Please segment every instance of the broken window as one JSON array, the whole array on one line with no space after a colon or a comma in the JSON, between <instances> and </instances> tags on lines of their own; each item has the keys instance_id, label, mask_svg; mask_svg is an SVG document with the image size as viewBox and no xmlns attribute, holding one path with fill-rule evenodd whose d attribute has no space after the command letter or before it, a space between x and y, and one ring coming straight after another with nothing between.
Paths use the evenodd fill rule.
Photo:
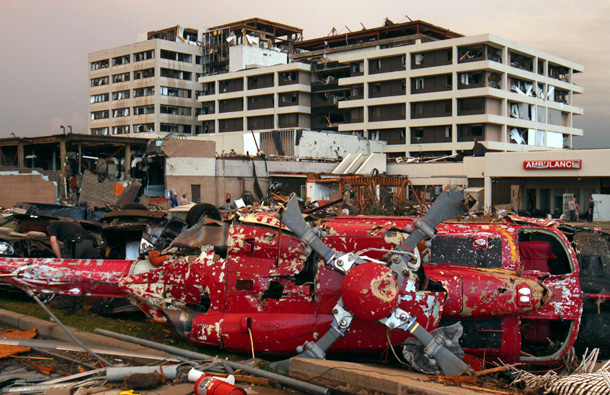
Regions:
<instances>
[{"instance_id":1,"label":"broken window","mask_svg":"<svg viewBox=\"0 0 610 395\"><path fill-rule=\"evenodd\" d=\"M118 83L125 82L130 80L130 74L129 72L125 72L125 73L116 74L112 76L112 83Z\"/></svg>"},{"instance_id":2,"label":"broken window","mask_svg":"<svg viewBox=\"0 0 610 395\"><path fill-rule=\"evenodd\" d=\"M537 63L537 70L539 75L544 75L545 67L545 60L538 58Z\"/></svg>"},{"instance_id":3,"label":"broken window","mask_svg":"<svg viewBox=\"0 0 610 395\"><path fill-rule=\"evenodd\" d=\"M552 78L560 80L566 82L570 82L570 71L567 67L551 64L549 62L548 71L548 76Z\"/></svg>"},{"instance_id":4,"label":"broken window","mask_svg":"<svg viewBox=\"0 0 610 395\"><path fill-rule=\"evenodd\" d=\"M108 76L104 76L104 77L95 78L91 79L91 87L95 87L99 86L108 85L109 81L109 77Z\"/></svg>"},{"instance_id":5,"label":"broken window","mask_svg":"<svg viewBox=\"0 0 610 395\"><path fill-rule=\"evenodd\" d=\"M185 116L191 116L193 110L189 107L175 106L165 105L161 105L160 108L160 112L166 114Z\"/></svg>"},{"instance_id":6,"label":"broken window","mask_svg":"<svg viewBox=\"0 0 610 395\"><path fill-rule=\"evenodd\" d=\"M148 68L150 69L138 70L133 72L133 79L136 80L154 77L155 72L155 68Z\"/></svg>"},{"instance_id":7,"label":"broken window","mask_svg":"<svg viewBox=\"0 0 610 395\"><path fill-rule=\"evenodd\" d=\"M109 133L109 129L108 127L105 127L101 128L91 128L90 130L92 135L108 135Z\"/></svg>"},{"instance_id":8,"label":"broken window","mask_svg":"<svg viewBox=\"0 0 610 395\"><path fill-rule=\"evenodd\" d=\"M152 50L149 50L133 54L133 60L134 62L138 62L147 60L155 58L154 57L154 50L150 49Z\"/></svg>"},{"instance_id":9,"label":"broken window","mask_svg":"<svg viewBox=\"0 0 610 395\"><path fill-rule=\"evenodd\" d=\"M416 65L422 65L424 60L424 54L422 53L418 53L420 54L415 54L414 58L415 64Z\"/></svg>"},{"instance_id":10,"label":"broken window","mask_svg":"<svg viewBox=\"0 0 610 395\"><path fill-rule=\"evenodd\" d=\"M484 53L485 45L476 45L474 46L466 47L462 47L458 48L458 63L461 63L469 61L482 60L484 57Z\"/></svg>"},{"instance_id":11,"label":"broken window","mask_svg":"<svg viewBox=\"0 0 610 395\"><path fill-rule=\"evenodd\" d=\"M531 105L527 103L517 103L509 102L510 110L510 115L515 118L519 119L535 121L535 106Z\"/></svg>"},{"instance_id":12,"label":"broken window","mask_svg":"<svg viewBox=\"0 0 610 395\"><path fill-rule=\"evenodd\" d=\"M282 80L285 82L289 82L296 81L297 79L297 72L293 71L291 72L286 72L282 73Z\"/></svg>"},{"instance_id":13,"label":"broken window","mask_svg":"<svg viewBox=\"0 0 610 395\"><path fill-rule=\"evenodd\" d=\"M414 131L414 137L418 140L419 140L423 139L424 135L424 129L422 128L415 128Z\"/></svg>"},{"instance_id":14,"label":"broken window","mask_svg":"<svg viewBox=\"0 0 610 395\"><path fill-rule=\"evenodd\" d=\"M154 112L154 105L145 105L143 106L139 106L133 107L134 115L136 116L140 115L153 114Z\"/></svg>"},{"instance_id":15,"label":"broken window","mask_svg":"<svg viewBox=\"0 0 610 395\"><path fill-rule=\"evenodd\" d=\"M134 124L133 127L133 132L136 133L154 132L154 123L144 123L142 124Z\"/></svg>"},{"instance_id":16,"label":"broken window","mask_svg":"<svg viewBox=\"0 0 610 395\"><path fill-rule=\"evenodd\" d=\"M459 76L460 80L460 84L467 86L473 85L476 86L481 86L483 76L483 72L481 71L477 71L479 72L474 72L460 73Z\"/></svg>"},{"instance_id":17,"label":"broken window","mask_svg":"<svg viewBox=\"0 0 610 395\"><path fill-rule=\"evenodd\" d=\"M105 119L109 118L109 111L107 110L103 110L101 111L91 112L91 120L94 120Z\"/></svg>"},{"instance_id":18,"label":"broken window","mask_svg":"<svg viewBox=\"0 0 610 395\"><path fill-rule=\"evenodd\" d=\"M284 93L280 95L280 102L283 103L288 103L293 104L298 102L298 94L295 92L292 92L288 93Z\"/></svg>"},{"instance_id":19,"label":"broken window","mask_svg":"<svg viewBox=\"0 0 610 395\"><path fill-rule=\"evenodd\" d=\"M196 64L198 65L202 64L202 56L198 56L198 54L195 58L196 60Z\"/></svg>"},{"instance_id":20,"label":"broken window","mask_svg":"<svg viewBox=\"0 0 610 395\"><path fill-rule=\"evenodd\" d=\"M184 53L176 52L163 49L161 51L161 58L169 60L177 61L187 63L192 63L192 55Z\"/></svg>"},{"instance_id":21,"label":"broken window","mask_svg":"<svg viewBox=\"0 0 610 395\"><path fill-rule=\"evenodd\" d=\"M515 78L511 78L511 90L521 95L530 96L535 96L533 86L533 82L519 79Z\"/></svg>"},{"instance_id":22,"label":"broken window","mask_svg":"<svg viewBox=\"0 0 610 395\"><path fill-rule=\"evenodd\" d=\"M160 89L160 94L165 96L169 96L187 98L191 98L192 94L191 90L178 88L174 88L165 86L161 86Z\"/></svg>"},{"instance_id":23,"label":"broken window","mask_svg":"<svg viewBox=\"0 0 610 395\"><path fill-rule=\"evenodd\" d=\"M555 97L554 93L555 87L550 85L548 87L547 96L547 100L552 101L553 101Z\"/></svg>"},{"instance_id":24,"label":"broken window","mask_svg":"<svg viewBox=\"0 0 610 395\"><path fill-rule=\"evenodd\" d=\"M357 62L351 64L351 73L354 74L359 74L363 73L363 62Z\"/></svg>"},{"instance_id":25,"label":"broken window","mask_svg":"<svg viewBox=\"0 0 610 395\"><path fill-rule=\"evenodd\" d=\"M149 86L151 87L138 88L133 90L134 96L133 94L134 97L151 96L155 94L154 90L154 86Z\"/></svg>"},{"instance_id":26,"label":"broken window","mask_svg":"<svg viewBox=\"0 0 610 395\"><path fill-rule=\"evenodd\" d=\"M128 107L126 108L113 109L113 118L116 118L129 116L130 112Z\"/></svg>"},{"instance_id":27,"label":"broken window","mask_svg":"<svg viewBox=\"0 0 610 395\"><path fill-rule=\"evenodd\" d=\"M518 68L529 71L533 71L533 58L524 55L511 52L510 55L510 63L512 67Z\"/></svg>"},{"instance_id":28,"label":"broken window","mask_svg":"<svg viewBox=\"0 0 610 395\"><path fill-rule=\"evenodd\" d=\"M446 76L446 86L448 87L452 87L452 75L450 74Z\"/></svg>"},{"instance_id":29,"label":"broken window","mask_svg":"<svg viewBox=\"0 0 610 395\"><path fill-rule=\"evenodd\" d=\"M184 133L191 134L191 125L180 124L162 123L160 125L160 131L169 133L173 132L178 133Z\"/></svg>"},{"instance_id":30,"label":"broken window","mask_svg":"<svg viewBox=\"0 0 610 395\"><path fill-rule=\"evenodd\" d=\"M502 58L500 54L500 50L496 48L488 46L487 48L488 52L488 59L495 62L502 63Z\"/></svg>"},{"instance_id":31,"label":"broken window","mask_svg":"<svg viewBox=\"0 0 610 395\"><path fill-rule=\"evenodd\" d=\"M109 100L109 94L107 93L103 93L105 94L92 95L90 98L90 103L96 103L105 102Z\"/></svg>"},{"instance_id":32,"label":"broken window","mask_svg":"<svg viewBox=\"0 0 610 395\"><path fill-rule=\"evenodd\" d=\"M490 73L488 77L488 85L491 89L492 88L500 89L501 76L497 73Z\"/></svg>"},{"instance_id":33,"label":"broken window","mask_svg":"<svg viewBox=\"0 0 610 395\"><path fill-rule=\"evenodd\" d=\"M518 144L524 144L526 143L527 135L527 129L521 128L512 128L510 131L510 139Z\"/></svg>"},{"instance_id":34,"label":"broken window","mask_svg":"<svg viewBox=\"0 0 610 395\"><path fill-rule=\"evenodd\" d=\"M129 90L126 90L122 91L117 91L112 93L112 100L114 101L118 100L129 99L130 95L130 91Z\"/></svg>"},{"instance_id":35,"label":"broken window","mask_svg":"<svg viewBox=\"0 0 610 395\"><path fill-rule=\"evenodd\" d=\"M535 90L535 96L541 99L544 99L544 89L545 85L541 83L537 82L536 82L534 90Z\"/></svg>"},{"instance_id":36,"label":"broken window","mask_svg":"<svg viewBox=\"0 0 610 395\"><path fill-rule=\"evenodd\" d=\"M123 125L121 126L114 126L112 129L112 133L113 135L122 134L128 134L129 132L129 125Z\"/></svg>"},{"instance_id":37,"label":"broken window","mask_svg":"<svg viewBox=\"0 0 610 395\"><path fill-rule=\"evenodd\" d=\"M107 59L103 59L105 60L94 61L96 62L91 62L91 71L107 68L109 67L109 60Z\"/></svg>"},{"instance_id":38,"label":"broken window","mask_svg":"<svg viewBox=\"0 0 610 395\"><path fill-rule=\"evenodd\" d=\"M554 101L558 103L570 104L568 102L569 92L565 90L555 89L555 94Z\"/></svg>"},{"instance_id":39,"label":"broken window","mask_svg":"<svg viewBox=\"0 0 610 395\"><path fill-rule=\"evenodd\" d=\"M208 114L214 114L215 112L215 103L214 101L211 101L207 102L203 102L202 105L201 114L207 115Z\"/></svg>"},{"instance_id":40,"label":"broken window","mask_svg":"<svg viewBox=\"0 0 610 395\"><path fill-rule=\"evenodd\" d=\"M210 95L215 93L215 83L213 82L209 82L207 83L203 83L202 86L202 94L205 95Z\"/></svg>"},{"instance_id":41,"label":"broken window","mask_svg":"<svg viewBox=\"0 0 610 395\"><path fill-rule=\"evenodd\" d=\"M416 90L420 90L424 89L424 78L420 77L415 79L415 88Z\"/></svg>"},{"instance_id":42,"label":"broken window","mask_svg":"<svg viewBox=\"0 0 610 395\"><path fill-rule=\"evenodd\" d=\"M124 55L122 56L116 57L112 59L112 65L114 66L118 66L128 64L130 63L130 56L128 55Z\"/></svg>"}]
</instances>

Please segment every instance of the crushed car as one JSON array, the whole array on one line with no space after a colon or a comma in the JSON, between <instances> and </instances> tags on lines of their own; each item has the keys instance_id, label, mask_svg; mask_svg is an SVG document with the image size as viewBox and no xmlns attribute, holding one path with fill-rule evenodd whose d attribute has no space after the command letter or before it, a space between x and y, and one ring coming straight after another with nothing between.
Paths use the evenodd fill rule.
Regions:
<instances>
[{"instance_id":1,"label":"crushed car","mask_svg":"<svg viewBox=\"0 0 610 395\"><path fill-rule=\"evenodd\" d=\"M253 212L238 216L231 222L202 217L173 240L159 255L152 254L150 259L124 260L78 260L0 258L2 280L32 291L125 297L155 321L172 326L194 344L220 346L229 350L322 358L328 353L376 353L404 343L403 356L418 370L456 376L469 370L461 360L462 352L508 363L545 364L558 363L581 336L593 341L607 317L602 301L609 297L604 274L605 258L595 261L595 253L604 254L589 247L588 267L582 270L577 248L585 248L586 233L607 241L607 234L571 227L559 222L510 216L494 222L448 220L464 211L467 202L462 191L453 191L442 194L424 217L343 216L318 218L302 214L294 197L279 213ZM438 336L438 328L452 327L459 322L463 336ZM590 303L597 304L598 310L585 308Z\"/></svg>"}]
</instances>

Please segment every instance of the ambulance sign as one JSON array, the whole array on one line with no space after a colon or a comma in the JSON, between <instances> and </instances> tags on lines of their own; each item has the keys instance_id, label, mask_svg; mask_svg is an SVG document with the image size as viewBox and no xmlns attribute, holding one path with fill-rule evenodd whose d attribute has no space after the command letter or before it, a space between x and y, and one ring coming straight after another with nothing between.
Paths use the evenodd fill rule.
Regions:
<instances>
[{"instance_id":1,"label":"ambulance sign","mask_svg":"<svg viewBox=\"0 0 610 395\"><path fill-rule=\"evenodd\" d=\"M582 160L541 160L537 161L533 160L526 160L523 165L525 170L540 170L563 169L574 169L578 170L582 168Z\"/></svg>"}]
</instances>

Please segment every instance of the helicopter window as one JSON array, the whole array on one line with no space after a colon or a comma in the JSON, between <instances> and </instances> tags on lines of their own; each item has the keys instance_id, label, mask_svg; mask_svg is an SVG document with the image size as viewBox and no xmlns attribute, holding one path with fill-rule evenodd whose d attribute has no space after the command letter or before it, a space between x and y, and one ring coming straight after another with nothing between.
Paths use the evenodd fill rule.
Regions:
<instances>
[{"instance_id":1,"label":"helicopter window","mask_svg":"<svg viewBox=\"0 0 610 395\"><path fill-rule=\"evenodd\" d=\"M573 265L565 247L562 241L553 232L543 229L523 228L519 231L518 238L518 243L522 265L525 270L539 270L546 271L554 275L567 274L573 272ZM533 249L534 251L527 251Z\"/></svg>"},{"instance_id":2,"label":"helicopter window","mask_svg":"<svg viewBox=\"0 0 610 395\"><path fill-rule=\"evenodd\" d=\"M498 238L477 239L473 241L473 237L437 236L432 243L430 263L457 265L484 268L502 268L502 240ZM475 242L479 240L484 240L482 247Z\"/></svg>"}]
</instances>

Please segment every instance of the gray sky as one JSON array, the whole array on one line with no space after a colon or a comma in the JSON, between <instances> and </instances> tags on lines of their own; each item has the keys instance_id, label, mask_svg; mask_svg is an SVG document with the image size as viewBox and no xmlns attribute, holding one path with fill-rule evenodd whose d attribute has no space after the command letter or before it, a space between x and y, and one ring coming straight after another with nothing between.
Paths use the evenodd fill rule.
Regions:
<instances>
[{"instance_id":1,"label":"gray sky","mask_svg":"<svg viewBox=\"0 0 610 395\"><path fill-rule=\"evenodd\" d=\"M465 35L490 33L583 65L585 71L574 79L577 84L584 86L585 93L576 97L574 104L584 108L585 115L576 118L576 126L584 129L585 137L574 140L576 148L610 147L610 139L606 135L610 127L610 77L610 0L514 0L510 1L470 0L437 0L422 2L379 0L278 0L234 0L212 1L198 0L0 0L0 124L0 137L9 137L12 132L21 137L62 133L59 125L72 125L74 133L87 133L87 119L88 53L136 42L137 34L177 25L200 29L253 17L259 17L302 28L306 40L327 35L334 26L340 33L362 29L361 23L368 28L381 26L386 17L395 22L420 19Z\"/></svg>"}]
</instances>

